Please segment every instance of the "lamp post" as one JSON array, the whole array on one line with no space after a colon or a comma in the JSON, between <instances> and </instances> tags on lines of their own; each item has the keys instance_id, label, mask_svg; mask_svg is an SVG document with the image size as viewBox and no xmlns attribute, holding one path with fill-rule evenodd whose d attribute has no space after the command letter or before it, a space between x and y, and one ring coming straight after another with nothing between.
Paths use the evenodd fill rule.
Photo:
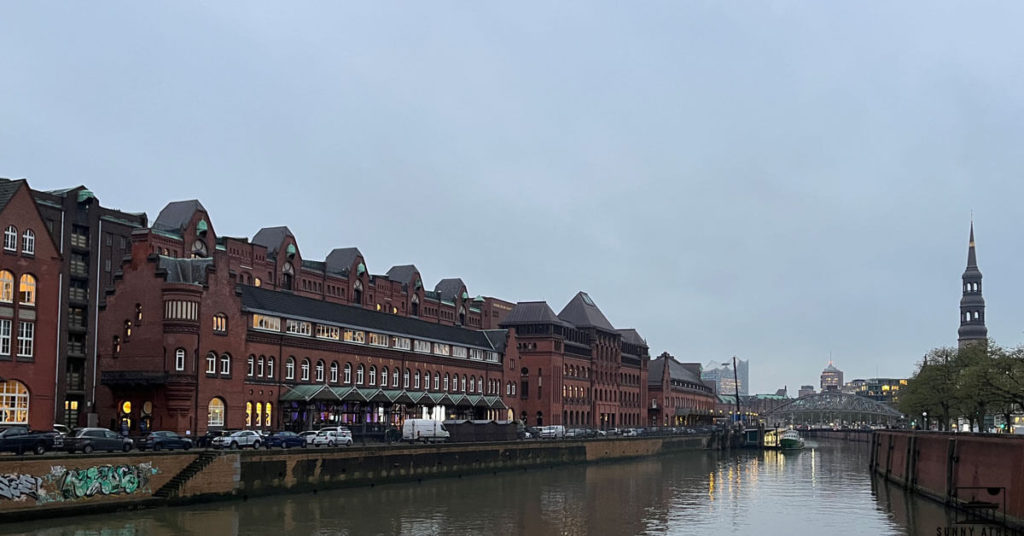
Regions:
<instances>
[{"instance_id":1,"label":"lamp post","mask_svg":"<svg viewBox=\"0 0 1024 536\"><path fill-rule=\"evenodd\" d=\"M923 411L922 413L924 424L923 423L923 427L924 431L929 429L927 417L927 411Z\"/></svg>"}]
</instances>

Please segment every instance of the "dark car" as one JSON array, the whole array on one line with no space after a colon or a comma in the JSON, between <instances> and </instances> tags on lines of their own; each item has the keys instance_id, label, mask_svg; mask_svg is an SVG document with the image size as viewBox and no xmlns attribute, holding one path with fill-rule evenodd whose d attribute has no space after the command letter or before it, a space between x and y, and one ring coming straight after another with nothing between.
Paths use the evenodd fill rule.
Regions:
<instances>
[{"instance_id":1,"label":"dark car","mask_svg":"<svg viewBox=\"0 0 1024 536\"><path fill-rule=\"evenodd\" d=\"M147 435L139 442L138 447L141 450L151 449L157 451L164 449L170 450L177 449L189 450L193 445L191 439L182 437L173 432L167 431L155 431Z\"/></svg>"},{"instance_id":2,"label":"dark car","mask_svg":"<svg viewBox=\"0 0 1024 536\"><path fill-rule=\"evenodd\" d=\"M195 446L202 448L212 448L214 439L232 433L232 430L209 430L207 433L196 438L195 442Z\"/></svg>"},{"instance_id":3,"label":"dark car","mask_svg":"<svg viewBox=\"0 0 1024 536\"><path fill-rule=\"evenodd\" d=\"M17 454L22 454L26 452L33 452L41 455L47 451L61 448L63 444L63 438L57 431L30 431L26 426L12 425L0 429L0 452L13 452Z\"/></svg>"},{"instance_id":4,"label":"dark car","mask_svg":"<svg viewBox=\"0 0 1024 536\"><path fill-rule=\"evenodd\" d=\"M82 428L75 431L73 435L64 439L64 447L67 452L72 453L79 451L89 453L95 450L101 450L109 452L119 451L128 452L133 448L133 440L120 435L110 430L99 428Z\"/></svg>"},{"instance_id":5,"label":"dark car","mask_svg":"<svg viewBox=\"0 0 1024 536\"><path fill-rule=\"evenodd\" d=\"M280 432L274 432L264 437L265 445L268 449L276 447L285 448L297 447L304 448L306 445L306 438L293 432L287 431Z\"/></svg>"}]
</instances>

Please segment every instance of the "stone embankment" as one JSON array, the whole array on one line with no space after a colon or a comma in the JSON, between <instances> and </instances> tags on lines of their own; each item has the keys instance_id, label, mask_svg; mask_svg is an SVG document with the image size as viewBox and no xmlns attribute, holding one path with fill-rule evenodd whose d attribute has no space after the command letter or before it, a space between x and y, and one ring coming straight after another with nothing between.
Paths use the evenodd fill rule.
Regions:
<instances>
[{"instance_id":1,"label":"stone embankment","mask_svg":"<svg viewBox=\"0 0 1024 536\"><path fill-rule=\"evenodd\" d=\"M871 469L877 474L916 493L929 497L959 510L964 518L996 521L1011 527L1024 527L1024 436L892 431L886 430L874 432L871 442Z\"/></svg>"},{"instance_id":2,"label":"stone embankment","mask_svg":"<svg viewBox=\"0 0 1024 536\"><path fill-rule=\"evenodd\" d=\"M412 446L380 446L343 448L242 451L189 451L177 453L145 452L116 455L81 455L57 457L0 456L0 519L36 518L152 507L196 500L244 498L249 496L306 491L351 486L365 486L442 477L448 477L623 459L702 449L707 447L707 436L689 436L571 441L540 441Z\"/></svg>"}]
</instances>

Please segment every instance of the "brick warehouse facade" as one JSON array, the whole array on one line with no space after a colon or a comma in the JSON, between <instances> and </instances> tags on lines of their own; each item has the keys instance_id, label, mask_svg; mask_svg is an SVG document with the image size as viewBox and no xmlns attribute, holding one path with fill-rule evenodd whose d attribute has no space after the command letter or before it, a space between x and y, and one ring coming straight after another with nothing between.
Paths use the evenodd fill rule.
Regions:
<instances>
[{"instance_id":1,"label":"brick warehouse facade","mask_svg":"<svg viewBox=\"0 0 1024 536\"><path fill-rule=\"evenodd\" d=\"M216 236L209 214L197 200L169 203L149 228L134 231L130 250L100 311L99 350L101 377L97 398L100 425L118 428L122 423L135 432L158 428L198 434L217 428L302 429L330 424L347 424L357 433L373 435L409 417L513 419L523 417L527 423L609 426L644 423L647 347L634 330L614 330L606 320L592 324L589 297L582 293L562 313L570 320L560 321L572 346L549 364L542 364L533 348L537 337L517 334L524 328L510 319L522 305L488 297L471 297L461 279L444 279L427 291L415 265L394 266L383 275L372 275L358 248L334 249L323 262L303 259L296 239L286 226L261 229L251 240ZM530 390L521 370L547 369L549 389Z\"/></svg>"},{"instance_id":2,"label":"brick warehouse facade","mask_svg":"<svg viewBox=\"0 0 1024 536\"><path fill-rule=\"evenodd\" d=\"M3 245L0 251L0 379L0 425L23 424L35 429L48 429L52 426L56 403L57 346L60 311L60 295L62 287L61 258L57 245L52 240L26 181L2 179L0 183L0 228L3 232Z\"/></svg>"}]
</instances>

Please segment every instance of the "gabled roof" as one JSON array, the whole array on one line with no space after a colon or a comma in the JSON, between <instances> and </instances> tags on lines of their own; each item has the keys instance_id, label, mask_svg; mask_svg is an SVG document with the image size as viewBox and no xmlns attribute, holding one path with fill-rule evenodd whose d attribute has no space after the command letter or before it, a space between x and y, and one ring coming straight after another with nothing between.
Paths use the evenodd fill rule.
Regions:
<instances>
[{"instance_id":1,"label":"gabled roof","mask_svg":"<svg viewBox=\"0 0 1024 536\"><path fill-rule=\"evenodd\" d=\"M28 183L23 179L14 180L6 179L0 179L0 211L6 208L7 205L21 186Z\"/></svg>"},{"instance_id":2,"label":"gabled roof","mask_svg":"<svg viewBox=\"0 0 1024 536\"><path fill-rule=\"evenodd\" d=\"M345 274L352 268L352 265L357 258L362 257L361 252L355 247L337 248L332 250L328 255L326 259L327 270L332 273Z\"/></svg>"},{"instance_id":3,"label":"gabled roof","mask_svg":"<svg viewBox=\"0 0 1024 536\"><path fill-rule=\"evenodd\" d=\"M622 329L616 330L621 336L623 342L646 347L647 343L646 342L635 329L629 328L627 329Z\"/></svg>"},{"instance_id":4,"label":"gabled roof","mask_svg":"<svg viewBox=\"0 0 1024 536\"><path fill-rule=\"evenodd\" d=\"M493 329L483 331L495 350L499 352L504 353L506 346L508 329Z\"/></svg>"},{"instance_id":5,"label":"gabled roof","mask_svg":"<svg viewBox=\"0 0 1024 536\"><path fill-rule=\"evenodd\" d=\"M681 363L671 356L662 355L655 359L651 360L648 367L648 385L659 385L662 383L666 366L668 369L669 379L688 382L699 385L709 386L700 379L699 374L700 365L696 363Z\"/></svg>"},{"instance_id":6,"label":"gabled roof","mask_svg":"<svg viewBox=\"0 0 1024 536\"><path fill-rule=\"evenodd\" d=\"M440 295L441 299L453 301L460 296L460 294L465 285L460 278L446 278L439 281L434 290Z\"/></svg>"},{"instance_id":7,"label":"gabled roof","mask_svg":"<svg viewBox=\"0 0 1024 536\"><path fill-rule=\"evenodd\" d=\"M252 243L266 248L268 253L268 258L274 258L277 251L286 238L294 236L287 226L278 226L276 227L269 227L263 228L252 238Z\"/></svg>"},{"instance_id":8,"label":"gabled roof","mask_svg":"<svg viewBox=\"0 0 1024 536\"><path fill-rule=\"evenodd\" d=\"M207 269L213 265L213 259L209 258L199 258L193 259L165 257L160 255L158 263L158 272L163 272L165 280L170 283L181 283L197 285L204 285L207 280Z\"/></svg>"},{"instance_id":9,"label":"gabled roof","mask_svg":"<svg viewBox=\"0 0 1024 536\"><path fill-rule=\"evenodd\" d=\"M241 284L238 288L244 310L273 315L365 329L382 333L393 334L426 340L438 341L492 350L492 344L483 331L432 323L413 318L369 310L359 307L333 303L299 296L286 292L281 292Z\"/></svg>"},{"instance_id":10,"label":"gabled roof","mask_svg":"<svg viewBox=\"0 0 1024 536\"><path fill-rule=\"evenodd\" d=\"M537 301L533 302L523 302L517 303L501 322L501 326L510 326L526 324L536 324L540 323L547 324L567 325L566 322L562 321L544 301Z\"/></svg>"},{"instance_id":11,"label":"gabled roof","mask_svg":"<svg viewBox=\"0 0 1024 536\"><path fill-rule=\"evenodd\" d=\"M198 200L193 199L168 203L161 211L154 222L152 226L155 229L168 232L177 233L181 232L197 210L201 210L205 212L206 210Z\"/></svg>"},{"instance_id":12,"label":"gabled roof","mask_svg":"<svg viewBox=\"0 0 1024 536\"><path fill-rule=\"evenodd\" d=\"M575 296L563 309L558 315L559 318L579 328L593 327L609 332L616 333L615 329L610 323L586 292L579 291Z\"/></svg>"},{"instance_id":13,"label":"gabled roof","mask_svg":"<svg viewBox=\"0 0 1024 536\"><path fill-rule=\"evenodd\" d=\"M412 279L418 271L414 265L410 264L408 265L402 265L394 266L387 271L387 278L393 281L399 282L403 284L411 284L413 283Z\"/></svg>"}]
</instances>

